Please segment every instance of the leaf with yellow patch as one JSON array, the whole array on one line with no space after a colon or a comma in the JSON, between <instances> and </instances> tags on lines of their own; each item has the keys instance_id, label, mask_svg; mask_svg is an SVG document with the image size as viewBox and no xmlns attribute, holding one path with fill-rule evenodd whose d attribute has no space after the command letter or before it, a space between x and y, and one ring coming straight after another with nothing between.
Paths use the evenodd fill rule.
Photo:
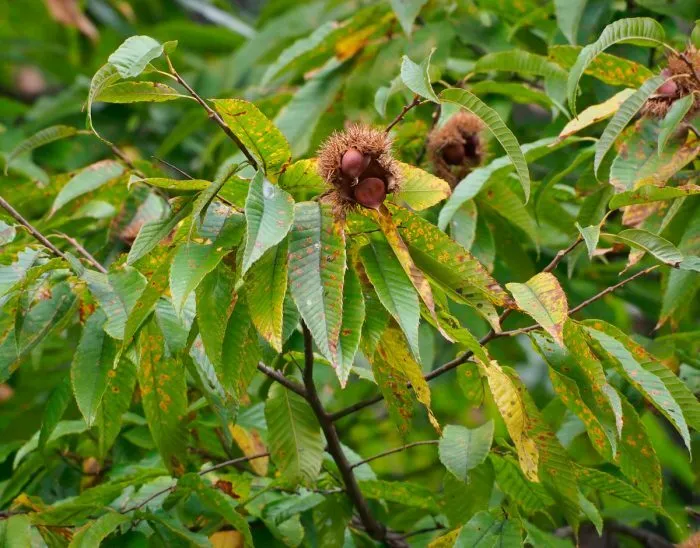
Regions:
<instances>
[{"instance_id":1,"label":"leaf with yellow patch","mask_svg":"<svg viewBox=\"0 0 700 548\"><path fill-rule=\"evenodd\" d=\"M233 425L229 424L229 430L233 439L246 457L250 457L268 451L264 444L258 431L254 429L247 429L238 424ZM260 457L249 461L251 467L259 476L267 476L269 459L268 457Z\"/></svg>"},{"instance_id":2,"label":"leaf with yellow patch","mask_svg":"<svg viewBox=\"0 0 700 548\"><path fill-rule=\"evenodd\" d=\"M568 316L568 306L565 293L554 276L546 271L536 275L525 283L510 283L505 285L513 295L518 306L529 315L549 333L553 336L560 345L564 347L563 336L563 326Z\"/></svg>"},{"instance_id":3,"label":"leaf with yellow patch","mask_svg":"<svg viewBox=\"0 0 700 548\"><path fill-rule=\"evenodd\" d=\"M588 107L567 123L561 131L558 137L559 142L587 127L610 117L617 111L622 103L634 93L635 89L626 89L619 92L609 99L601 103Z\"/></svg>"},{"instance_id":4,"label":"leaf with yellow patch","mask_svg":"<svg viewBox=\"0 0 700 548\"><path fill-rule=\"evenodd\" d=\"M406 204L414 210L419 211L430 207L449 197L452 192L448 183L442 179L431 174L419 168L399 162L399 165L403 178L400 191L395 195L395 199Z\"/></svg>"},{"instance_id":5,"label":"leaf with yellow patch","mask_svg":"<svg viewBox=\"0 0 700 548\"><path fill-rule=\"evenodd\" d=\"M539 481L538 469L539 453L537 443L529 436L530 425L521 396L513 382L496 361L491 361L488 367L483 369L488 382L489 388L498 409L505 423L507 429L516 447L521 468L528 479L535 482Z\"/></svg>"},{"instance_id":6,"label":"leaf with yellow patch","mask_svg":"<svg viewBox=\"0 0 700 548\"><path fill-rule=\"evenodd\" d=\"M184 419L187 412L187 387L184 368L181 362L173 357L165 355L165 340L156 320L153 316L142 329L138 342L139 354L138 377L144 413L154 441L167 468L173 473L178 475L183 473L186 460L187 436Z\"/></svg>"},{"instance_id":7,"label":"leaf with yellow patch","mask_svg":"<svg viewBox=\"0 0 700 548\"><path fill-rule=\"evenodd\" d=\"M291 152L287 141L281 132L256 106L249 102L241 99L217 99L212 101L216 110L247 149L258 159L265 174L270 181L276 182L280 175L291 161Z\"/></svg>"}]
</instances>

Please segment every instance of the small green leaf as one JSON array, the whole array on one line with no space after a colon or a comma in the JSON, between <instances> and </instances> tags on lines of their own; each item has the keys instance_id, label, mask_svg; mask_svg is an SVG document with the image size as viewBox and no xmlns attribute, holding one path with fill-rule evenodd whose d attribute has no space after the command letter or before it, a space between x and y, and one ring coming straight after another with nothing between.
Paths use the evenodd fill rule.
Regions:
<instances>
[{"instance_id":1,"label":"small green leaf","mask_svg":"<svg viewBox=\"0 0 700 548\"><path fill-rule=\"evenodd\" d=\"M228 319L222 344L220 365L214 361L214 366L224 387L235 394L238 399L244 398L249 385L257 369L257 365L262 358L257 335L249 314L247 303L239 297Z\"/></svg>"},{"instance_id":2,"label":"small green leaf","mask_svg":"<svg viewBox=\"0 0 700 548\"><path fill-rule=\"evenodd\" d=\"M338 376L342 387L344 387L354 362L355 355L359 346L365 315L365 305L359 278L353 268L346 268L343 290L343 315L340 332L338 353L339 361Z\"/></svg>"},{"instance_id":3,"label":"small green leaf","mask_svg":"<svg viewBox=\"0 0 700 548\"><path fill-rule=\"evenodd\" d=\"M189 98L189 96L183 95L173 88L167 85L156 82L147 82L125 82L113 84L101 90L99 94L94 100L107 103L113 103L122 104L138 102L161 102L170 101L182 98Z\"/></svg>"},{"instance_id":4,"label":"small green leaf","mask_svg":"<svg viewBox=\"0 0 700 548\"><path fill-rule=\"evenodd\" d=\"M577 221L575 225L584 240L588 253L589 259L592 257L597 247L600 237L601 229L601 225L593 225L585 227L581 227Z\"/></svg>"},{"instance_id":5,"label":"small green leaf","mask_svg":"<svg viewBox=\"0 0 700 548\"><path fill-rule=\"evenodd\" d=\"M46 402L42 418L41 428L39 433L38 442L39 449L43 450L62 418L71 400L71 386L68 378L66 377L52 390Z\"/></svg>"},{"instance_id":6,"label":"small green leaf","mask_svg":"<svg viewBox=\"0 0 700 548\"><path fill-rule=\"evenodd\" d=\"M671 107L668 111L661 124L658 139L658 154L661 155L669 139L677 129L694 103L695 95L692 93L674 101Z\"/></svg>"},{"instance_id":7,"label":"small green leaf","mask_svg":"<svg viewBox=\"0 0 700 548\"><path fill-rule=\"evenodd\" d=\"M449 197L451 193L450 187L448 183L442 179L431 174L421 169L407 164L399 162L399 166L402 173L403 179L400 192L394 195L399 202L405 202L413 211L420 211L431 207L444 199Z\"/></svg>"},{"instance_id":8,"label":"small green leaf","mask_svg":"<svg viewBox=\"0 0 700 548\"><path fill-rule=\"evenodd\" d=\"M19 156L25 153L55 141L72 136L87 133L73 127L64 125L55 125L39 131L30 137L19 143L7 156L5 160L5 175L7 175L8 170L13 160Z\"/></svg>"},{"instance_id":9,"label":"small green leaf","mask_svg":"<svg viewBox=\"0 0 700 548\"><path fill-rule=\"evenodd\" d=\"M265 417L267 422L269 446L273 461L284 478L293 484L310 484L316 480L320 470L324 451L324 444L319 426L311 407L302 397L276 383L272 387L265 405Z\"/></svg>"},{"instance_id":10,"label":"small green leaf","mask_svg":"<svg viewBox=\"0 0 700 548\"><path fill-rule=\"evenodd\" d=\"M71 379L76 402L83 416L88 427L92 426L97 416L97 411L108 383L108 376L111 372L117 349L115 341L104 332L103 327L106 320L105 313L99 308L87 321L79 344L76 350L71 367Z\"/></svg>"},{"instance_id":11,"label":"small green leaf","mask_svg":"<svg viewBox=\"0 0 700 548\"><path fill-rule=\"evenodd\" d=\"M479 427L471 429L455 425L449 425L445 427L439 444L439 458L443 465L454 475L462 481L468 481L468 472L485 461L490 449L493 438L494 426L493 421L489 421Z\"/></svg>"},{"instance_id":12,"label":"small green leaf","mask_svg":"<svg viewBox=\"0 0 700 548\"><path fill-rule=\"evenodd\" d=\"M404 32L407 36L411 36L412 32L412 28L415 20L424 5L426 4L427 0L390 0L391 6Z\"/></svg>"},{"instance_id":13,"label":"small green leaf","mask_svg":"<svg viewBox=\"0 0 700 548\"><path fill-rule=\"evenodd\" d=\"M496 518L491 514L487 512L479 512L466 524L462 527L461 531L454 544L455 548L490 548L496 546L522 546L522 531L516 520L500 520Z\"/></svg>"},{"instance_id":14,"label":"small green leaf","mask_svg":"<svg viewBox=\"0 0 700 548\"><path fill-rule=\"evenodd\" d=\"M164 46L152 38L147 36L132 36L128 38L109 56L108 61L117 71L122 78L130 78L138 76L146 67L150 62L163 54L164 50Z\"/></svg>"},{"instance_id":15,"label":"small green leaf","mask_svg":"<svg viewBox=\"0 0 700 548\"><path fill-rule=\"evenodd\" d=\"M165 218L152 221L143 225L131 247L127 257L127 264L131 265L152 251L190 212L192 207L193 199L178 201Z\"/></svg>"},{"instance_id":16,"label":"small green leaf","mask_svg":"<svg viewBox=\"0 0 700 548\"><path fill-rule=\"evenodd\" d=\"M432 49L427 58L419 65L413 62L408 56L404 55L402 59L401 70L401 77L405 85L416 94L422 97L430 100L436 103L440 103L440 100L433 90L430 80L429 70L431 57L435 50Z\"/></svg>"},{"instance_id":17,"label":"small green leaf","mask_svg":"<svg viewBox=\"0 0 700 548\"><path fill-rule=\"evenodd\" d=\"M671 266L677 267L683 260L683 254L669 241L657 235L642 229L628 229L615 234L603 233L603 237L649 253L662 262Z\"/></svg>"},{"instance_id":18,"label":"small green leaf","mask_svg":"<svg viewBox=\"0 0 700 548\"><path fill-rule=\"evenodd\" d=\"M576 99L579 81L588 66L595 58L599 54L609 47L618 43L633 42L637 44L656 45L663 44L665 33L663 27L655 20L651 18L640 17L623 19L613 22L604 29L597 41L583 48L569 74L567 86L567 93L569 105L573 113L576 114Z\"/></svg>"},{"instance_id":19,"label":"small green leaf","mask_svg":"<svg viewBox=\"0 0 700 548\"><path fill-rule=\"evenodd\" d=\"M11 515L2 521L0 521L0 545L4 548L25 548L32 545L32 540L31 529L32 523L29 516L21 514L17 515Z\"/></svg>"},{"instance_id":20,"label":"small green leaf","mask_svg":"<svg viewBox=\"0 0 700 548\"><path fill-rule=\"evenodd\" d=\"M283 240L280 244L266 251L258 261L251 267L246 278L245 285L246 297L251 318L260 335L278 352L282 352L283 309L284 299L287 291L288 273L288 248L287 241Z\"/></svg>"},{"instance_id":21,"label":"small green leaf","mask_svg":"<svg viewBox=\"0 0 700 548\"><path fill-rule=\"evenodd\" d=\"M441 91L440 100L445 102L457 104L466 109L483 121L486 126L503 147L514 166L524 192L526 201L529 199L530 189L530 178L526 160L515 136L502 120L498 113L490 108L474 95L464 89L452 88Z\"/></svg>"},{"instance_id":22,"label":"small green leaf","mask_svg":"<svg viewBox=\"0 0 700 548\"><path fill-rule=\"evenodd\" d=\"M247 224L246 235L246 244L242 264L242 273L245 274L248 270L268 249L277 244L285 237L293 223L294 215L294 201L292 197L278 186L274 185L264 178L262 172L258 171L251 182L245 206L245 213Z\"/></svg>"},{"instance_id":23,"label":"small green leaf","mask_svg":"<svg viewBox=\"0 0 700 548\"><path fill-rule=\"evenodd\" d=\"M212 363L217 365L221 364L222 354L222 347L227 325L234 306L238 297L235 291L236 275L233 269L224 262L220 262L215 269L208 273L196 289L196 298L197 320L204 348L207 356Z\"/></svg>"},{"instance_id":24,"label":"small green leaf","mask_svg":"<svg viewBox=\"0 0 700 548\"><path fill-rule=\"evenodd\" d=\"M562 33L566 37L570 44L576 44L579 26L587 4L587 0L555 0L555 12L558 26Z\"/></svg>"},{"instance_id":25,"label":"small green leaf","mask_svg":"<svg viewBox=\"0 0 700 548\"><path fill-rule=\"evenodd\" d=\"M560 345L564 347L563 336L563 327L568 315L568 306L566 296L558 281L551 273L543 272L533 277L525 283L510 283L505 285L513 295L518 306L542 326L547 332L551 334Z\"/></svg>"},{"instance_id":26,"label":"small green leaf","mask_svg":"<svg viewBox=\"0 0 700 548\"><path fill-rule=\"evenodd\" d=\"M104 539L117 529L119 526L132 520L131 516L114 511L110 511L97 519L89 522L85 525L75 531L68 548L92 548L100 545Z\"/></svg>"},{"instance_id":27,"label":"small green leaf","mask_svg":"<svg viewBox=\"0 0 700 548\"><path fill-rule=\"evenodd\" d=\"M72 200L84 194L95 190L124 173L124 167L118 162L111 160L103 160L85 168L70 179L57 195L52 205L50 214L54 214L59 209Z\"/></svg>"},{"instance_id":28,"label":"small green leaf","mask_svg":"<svg viewBox=\"0 0 700 548\"><path fill-rule=\"evenodd\" d=\"M303 159L296 162L289 166L281 176L278 182L280 187L290 193L297 202L308 200L323 193L328 187L324 180L318 175L316 159Z\"/></svg>"},{"instance_id":29,"label":"small green leaf","mask_svg":"<svg viewBox=\"0 0 700 548\"><path fill-rule=\"evenodd\" d=\"M563 80L566 76L566 72L562 68L545 57L520 49L515 50L501 51L487 54L479 58L474 67L475 72L505 71L510 72L514 72L527 75L535 75Z\"/></svg>"},{"instance_id":30,"label":"small green leaf","mask_svg":"<svg viewBox=\"0 0 700 548\"><path fill-rule=\"evenodd\" d=\"M383 500L414 508L420 508L437 514L439 510L435 501L431 490L421 485L404 481L369 480L359 481L360 488L364 496L371 499Z\"/></svg>"},{"instance_id":31,"label":"small green leaf","mask_svg":"<svg viewBox=\"0 0 700 548\"><path fill-rule=\"evenodd\" d=\"M107 385L100 405L97 410L96 423L98 430L97 448L100 458L105 458L120 432L123 416L129 409L136 383L136 365L128 359L122 359L119 363L117 368L108 373Z\"/></svg>"}]
</instances>

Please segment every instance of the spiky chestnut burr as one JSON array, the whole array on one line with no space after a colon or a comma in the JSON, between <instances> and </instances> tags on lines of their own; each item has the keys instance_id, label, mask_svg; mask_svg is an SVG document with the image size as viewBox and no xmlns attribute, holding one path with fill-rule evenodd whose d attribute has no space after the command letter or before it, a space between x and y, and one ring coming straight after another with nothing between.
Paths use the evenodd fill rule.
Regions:
<instances>
[{"instance_id":1,"label":"spiky chestnut burr","mask_svg":"<svg viewBox=\"0 0 700 548\"><path fill-rule=\"evenodd\" d=\"M675 101L690 94L695 94L695 99L687 114L686 119L692 118L700 109L700 61L700 51L691 44L682 54L671 53L668 58L668 66L660 72L662 76L674 79L665 81L646 102L641 111L643 115L653 118L664 118ZM694 71L695 75L691 74L691 66Z\"/></svg>"},{"instance_id":2,"label":"spiky chestnut burr","mask_svg":"<svg viewBox=\"0 0 700 548\"><path fill-rule=\"evenodd\" d=\"M459 112L451 117L443 126L435 128L428 137L427 149L436 174L448 182L452 188L473 169L482 163L485 155L485 145L482 133L484 126L479 118L469 113Z\"/></svg>"},{"instance_id":3,"label":"spiky chestnut burr","mask_svg":"<svg viewBox=\"0 0 700 548\"><path fill-rule=\"evenodd\" d=\"M342 211L359 206L374 209L379 208L388 194L398 191L400 184L400 172L398 163L391 154L391 139L385 132L365 125L352 124L345 131L334 133L323 143L318 152L318 172L329 185L329 190L324 196L325 201L333 203Z\"/></svg>"}]
</instances>

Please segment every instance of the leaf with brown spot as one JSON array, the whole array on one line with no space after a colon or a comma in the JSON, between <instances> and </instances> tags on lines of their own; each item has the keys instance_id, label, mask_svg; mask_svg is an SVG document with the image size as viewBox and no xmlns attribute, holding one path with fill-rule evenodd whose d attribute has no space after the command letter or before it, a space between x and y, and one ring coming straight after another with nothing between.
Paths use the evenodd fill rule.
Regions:
<instances>
[{"instance_id":1,"label":"leaf with brown spot","mask_svg":"<svg viewBox=\"0 0 700 548\"><path fill-rule=\"evenodd\" d=\"M139 357L138 372L138 380L141 391L143 409L151 434L166 467L173 473L179 475L183 473L186 461L187 441L187 434L184 421L187 410L187 387L184 367L180 360L174 357L165 355L165 340L155 317L151 318L141 331L138 342Z\"/></svg>"},{"instance_id":2,"label":"leaf with brown spot","mask_svg":"<svg viewBox=\"0 0 700 548\"><path fill-rule=\"evenodd\" d=\"M266 452L267 448L263 442L258 431L254 429L247 429L238 424L228 426L233 439L246 457ZM269 457L261 457L249 461L251 468L259 475L265 477L268 472Z\"/></svg>"},{"instance_id":3,"label":"leaf with brown spot","mask_svg":"<svg viewBox=\"0 0 700 548\"><path fill-rule=\"evenodd\" d=\"M564 346L563 335L563 327L568 315L568 306L565 294L556 278L550 273L544 272L536 275L525 283L510 283L505 285L513 295L518 306L529 315L549 333L553 336L560 346Z\"/></svg>"}]
</instances>

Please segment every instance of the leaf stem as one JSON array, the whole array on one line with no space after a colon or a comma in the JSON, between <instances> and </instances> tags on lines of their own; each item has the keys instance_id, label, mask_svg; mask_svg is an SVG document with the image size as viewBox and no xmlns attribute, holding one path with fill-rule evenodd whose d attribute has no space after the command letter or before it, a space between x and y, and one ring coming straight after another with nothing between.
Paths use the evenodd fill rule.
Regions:
<instances>
[{"instance_id":1,"label":"leaf stem","mask_svg":"<svg viewBox=\"0 0 700 548\"><path fill-rule=\"evenodd\" d=\"M169 57L165 55L170 72L180 85L182 85L193 98L202 106L209 116L239 148L250 163L256 170L259 165L250 152L218 113L210 107L208 103L200 96L196 92L180 75L175 69Z\"/></svg>"},{"instance_id":2,"label":"leaf stem","mask_svg":"<svg viewBox=\"0 0 700 548\"><path fill-rule=\"evenodd\" d=\"M385 133L389 133L392 128L401 121L408 112L413 108L422 104L426 101L421 100L419 95L416 94L411 102L403 107L402 111L393 119L385 129Z\"/></svg>"},{"instance_id":3,"label":"leaf stem","mask_svg":"<svg viewBox=\"0 0 700 548\"><path fill-rule=\"evenodd\" d=\"M385 451L363 460L357 462L351 465L351 469L358 467L380 458L403 451L407 449L412 448L417 446L432 445L439 443L439 440L425 440L421 441L418 441L406 444L402 446Z\"/></svg>"}]
</instances>

